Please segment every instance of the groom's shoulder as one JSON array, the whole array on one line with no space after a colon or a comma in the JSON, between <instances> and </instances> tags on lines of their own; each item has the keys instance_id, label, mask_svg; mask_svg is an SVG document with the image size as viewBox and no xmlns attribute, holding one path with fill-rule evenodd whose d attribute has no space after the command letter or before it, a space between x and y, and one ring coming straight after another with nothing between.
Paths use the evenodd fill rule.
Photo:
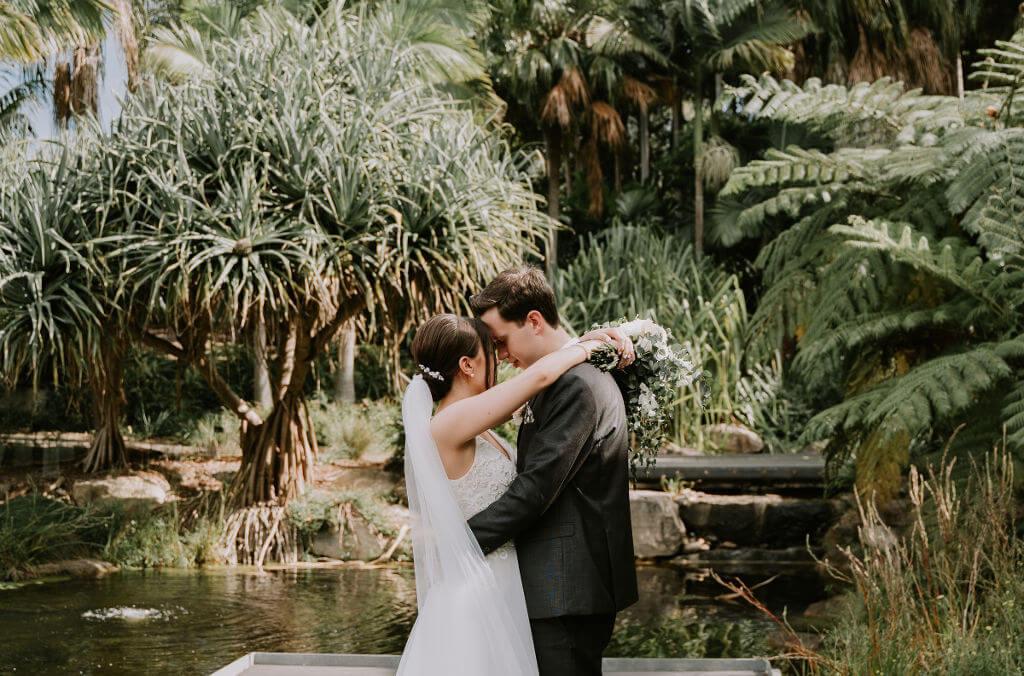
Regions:
<instances>
[{"instance_id":1,"label":"groom's shoulder","mask_svg":"<svg viewBox=\"0 0 1024 676\"><path fill-rule=\"evenodd\" d=\"M586 362L576 365L568 370L556 381L556 385L561 385L561 389L579 390L584 389L592 392L603 389L610 382L615 382L610 374L596 367L592 364Z\"/></svg>"}]
</instances>

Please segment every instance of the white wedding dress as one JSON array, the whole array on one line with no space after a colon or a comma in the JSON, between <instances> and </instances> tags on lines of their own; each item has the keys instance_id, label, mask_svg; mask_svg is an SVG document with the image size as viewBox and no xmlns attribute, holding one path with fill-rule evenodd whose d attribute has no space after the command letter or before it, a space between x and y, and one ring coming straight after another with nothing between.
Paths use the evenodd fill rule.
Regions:
<instances>
[{"instance_id":1,"label":"white wedding dress","mask_svg":"<svg viewBox=\"0 0 1024 676\"><path fill-rule=\"evenodd\" d=\"M512 460L484 436L477 438L473 463L465 475L455 480L448 480L429 429L433 403L427 386L418 375L407 388L403 402L403 419L406 435L405 470L412 524L418 615L401 659L396 676L534 676L538 672L515 547L510 541L485 557L465 521L501 496L516 476L515 451L499 439Z\"/></svg>"}]
</instances>

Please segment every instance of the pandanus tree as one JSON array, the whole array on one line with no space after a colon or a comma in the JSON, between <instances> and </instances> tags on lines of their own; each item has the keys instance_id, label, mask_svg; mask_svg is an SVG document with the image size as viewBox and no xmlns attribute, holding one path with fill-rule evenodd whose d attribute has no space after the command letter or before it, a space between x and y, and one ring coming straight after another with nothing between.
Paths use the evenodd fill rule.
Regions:
<instances>
[{"instance_id":1,"label":"pandanus tree","mask_svg":"<svg viewBox=\"0 0 1024 676\"><path fill-rule=\"evenodd\" d=\"M118 131L107 144L119 208L137 212L118 254L127 269L118 297L126 305L148 309L139 334L145 344L195 368L241 422L242 467L229 491L238 510L229 519L227 542L245 559L288 558L291 545L282 522L284 505L311 480L317 447L304 396L314 360L325 351L341 326L365 310L380 318L403 305L414 314L455 300L488 276L521 260L533 238L546 235L548 219L537 210L532 191L496 131L476 121L472 112L412 76L418 56L399 40L387 39L362 15L331 8L312 27L283 12L260 12L248 33L208 45L212 76L144 88L125 111ZM265 417L226 383L218 368L217 347L225 339L254 340L254 327L265 325L273 401Z\"/></svg>"},{"instance_id":2,"label":"pandanus tree","mask_svg":"<svg viewBox=\"0 0 1024 676\"><path fill-rule=\"evenodd\" d=\"M94 129L79 136L77 150L63 149L28 160L9 157L0 194L0 369L10 385L29 377L34 390L45 377L57 382L87 384L93 411L94 435L82 467L91 472L127 464L125 445L120 426L124 403L122 365L129 343L124 314L113 300L116 271L102 253L117 240L106 237L103 208L93 208L103 195L103 169L98 161L98 139Z\"/></svg>"}]
</instances>

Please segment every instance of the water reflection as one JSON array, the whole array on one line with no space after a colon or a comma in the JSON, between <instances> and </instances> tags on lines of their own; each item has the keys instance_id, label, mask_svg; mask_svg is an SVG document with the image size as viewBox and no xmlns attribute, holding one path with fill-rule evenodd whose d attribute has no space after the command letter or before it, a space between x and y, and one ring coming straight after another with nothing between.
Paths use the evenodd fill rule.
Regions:
<instances>
[{"instance_id":1,"label":"water reflection","mask_svg":"<svg viewBox=\"0 0 1024 676\"><path fill-rule=\"evenodd\" d=\"M400 653L415 617L415 586L411 567L368 570L351 568L287 570L259 573L251 569L208 569L197 571L124 572L101 580L84 580L28 586L0 593L0 673L31 674L64 673L99 674L207 674L249 651L360 653ZM745 605L716 598L725 590L679 568L640 566L641 601L621 615L610 653L629 656L748 656L767 651L762 640L771 624ZM798 609L806 601L802 598L789 598L787 602ZM807 582L794 588L808 589Z\"/></svg>"}]
</instances>

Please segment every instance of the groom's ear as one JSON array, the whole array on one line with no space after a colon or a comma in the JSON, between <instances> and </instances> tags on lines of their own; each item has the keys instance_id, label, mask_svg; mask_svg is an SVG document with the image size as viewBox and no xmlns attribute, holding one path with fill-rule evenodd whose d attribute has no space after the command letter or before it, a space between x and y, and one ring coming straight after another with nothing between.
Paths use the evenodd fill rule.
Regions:
<instances>
[{"instance_id":1,"label":"groom's ear","mask_svg":"<svg viewBox=\"0 0 1024 676\"><path fill-rule=\"evenodd\" d=\"M547 323L542 314L536 310L531 310L526 314L525 322L535 334L541 333L546 328Z\"/></svg>"}]
</instances>

